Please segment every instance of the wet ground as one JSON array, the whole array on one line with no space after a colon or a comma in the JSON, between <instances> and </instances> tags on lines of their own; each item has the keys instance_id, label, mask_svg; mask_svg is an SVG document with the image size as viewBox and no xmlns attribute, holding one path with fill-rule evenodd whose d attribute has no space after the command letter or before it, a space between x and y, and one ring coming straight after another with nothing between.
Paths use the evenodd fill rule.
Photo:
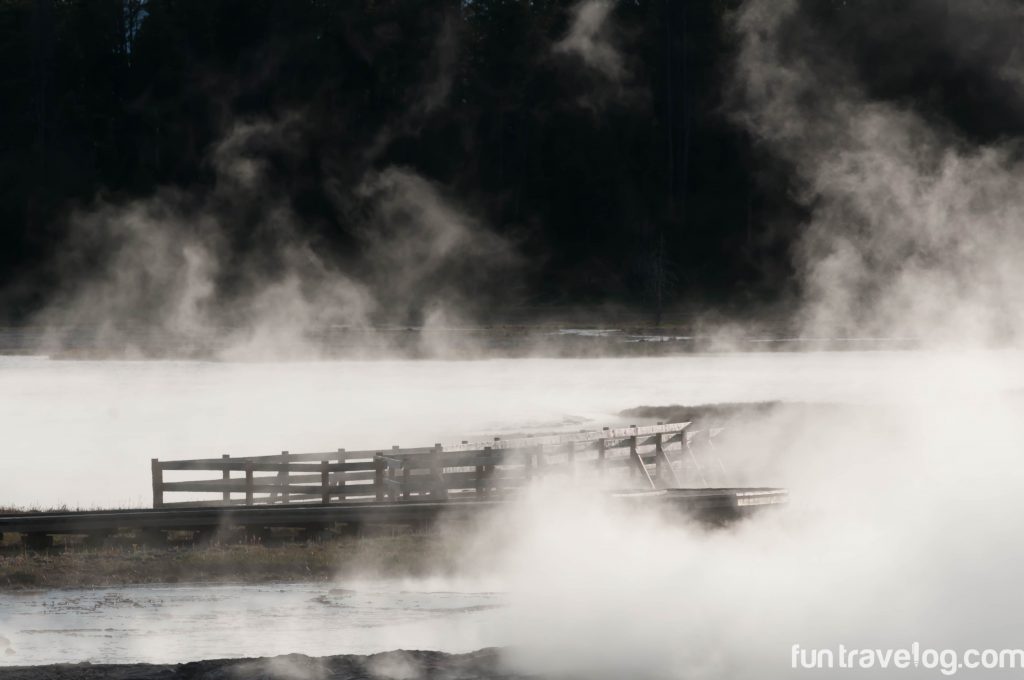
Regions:
<instances>
[{"instance_id":1,"label":"wet ground","mask_svg":"<svg viewBox=\"0 0 1024 680\"><path fill-rule=\"evenodd\" d=\"M10 680L288 680L395 680L406 678L421 680L516 680L532 676L518 675L504 668L500 651L490 649L462 655L451 655L435 652L411 651L397 651L367 656L354 655L313 658L301 655L293 655L256 659L203 661L184 664L154 665L137 664L121 665L94 665L86 664L0 669L0 677Z\"/></svg>"},{"instance_id":2,"label":"wet ground","mask_svg":"<svg viewBox=\"0 0 1024 680\"><path fill-rule=\"evenodd\" d=\"M505 603L501 593L402 588L397 582L342 587L319 584L226 585L187 585L43 591L0 595L0 665L28 665L81 662L102 663L172 663L207 659L255 657L294 653L319 656L339 653L371 653L399 647L464 652L495 644L498 640L490 632Z\"/></svg>"}]
</instances>

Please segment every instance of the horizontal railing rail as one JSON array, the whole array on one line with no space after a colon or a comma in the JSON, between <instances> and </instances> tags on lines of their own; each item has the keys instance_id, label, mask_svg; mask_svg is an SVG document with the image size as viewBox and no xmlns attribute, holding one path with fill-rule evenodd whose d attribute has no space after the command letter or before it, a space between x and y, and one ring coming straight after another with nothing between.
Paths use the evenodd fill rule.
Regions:
<instances>
[{"instance_id":1,"label":"horizontal railing rail","mask_svg":"<svg viewBox=\"0 0 1024 680\"><path fill-rule=\"evenodd\" d=\"M692 444L701 439L711 440L720 430L691 431L685 422L517 437L428 447L397 447L352 451L343 449L320 453L282 453L265 456L223 457L210 459L152 460L153 507L195 507L274 504L396 501L420 498L445 499L453 495L487 497L513 492L540 476L596 477L629 474L628 484L641 488L665 488L679 485L679 475L693 468L703 478L703 469L692 450ZM214 479L166 479L166 473L202 472L221 473ZM220 494L220 499L167 500L166 494Z\"/></svg>"}]
</instances>

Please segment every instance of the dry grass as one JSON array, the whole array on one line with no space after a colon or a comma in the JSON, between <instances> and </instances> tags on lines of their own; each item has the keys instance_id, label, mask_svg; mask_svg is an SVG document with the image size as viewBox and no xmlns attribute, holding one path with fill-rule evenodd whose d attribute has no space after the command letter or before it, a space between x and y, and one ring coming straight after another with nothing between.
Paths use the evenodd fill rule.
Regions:
<instances>
[{"instance_id":1,"label":"dry grass","mask_svg":"<svg viewBox=\"0 0 1024 680\"><path fill-rule=\"evenodd\" d=\"M402 533L403 534L342 538L319 543L286 542L273 545L252 544L174 545L157 548L131 544L92 548L79 545L58 546L46 551L28 551L19 546L9 546L0 550L0 590L94 587L134 584L197 582L327 581L342 575L369 574L383 577L420 575L453 568L446 557L445 544L432 534Z\"/></svg>"}]
</instances>

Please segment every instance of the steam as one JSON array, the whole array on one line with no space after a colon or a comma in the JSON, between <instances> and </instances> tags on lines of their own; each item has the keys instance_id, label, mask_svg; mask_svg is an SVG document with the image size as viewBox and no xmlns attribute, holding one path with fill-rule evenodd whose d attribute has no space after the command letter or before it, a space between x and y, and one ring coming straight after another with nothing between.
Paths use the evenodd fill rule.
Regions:
<instances>
[{"instance_id":1,"label":"steam","mask_svg":"<svg viewBox=\"0 0 1024 680\"><path fill-rule=\"evenodd\" d=\"M167 187L146 198L126 201L100 196L70 216L66 240L49 268L58 290L32 321L47 328L43 351L99 350L105 356L196 356L228 359L313 358L388 354L400 344L402 353L433 356L475 352L470 340L453 345L442 330L465 323L518 293L516 247L492 231L440 186L410 168L387 164L382 159L394 141L416 136L432 115L446 106L454 83L459 46L457 22L449 16L442 18L432 54L402 113L381 122L371 140L357 140L345 159L322 155L325 193L334 206L336 219L353 238L342 249L325 242L323 224L305 224L293 206L297 199L288 170L308 161L302 151L323 136L310 112L293 111L274 117L232 120L204 160L213 177L212 187L187 190ZM398 326L421 329L414 344L374 333L374 329Z\"/></svg>"},{"instance_id":2,"label":"steam","mask_svg":"<svg viewBox=\"0 0 1024 680\"><path fill-rule=\"evenodd\" d=\"M372 205L372 214L364 229L366 255L378 300L385 302L392 318L413 320L420 324L430 320L451 322L461 314L477 315L484 311L482 307L497 295L495 275L510 271L518 261L509 244L471 216L458 210L444 198L434 185L413 173L392 168L371 176L359 187L359 194Z\"/></svg>"},{"instance_id":3,"label":"steam","mask_svg":"<svg viewBox=\"0 0 1024 680\"><path fill-rule=\"evenodd\" d=\"M1024 197L1019 190L1024 172L1015 141L978 145L908 105L871 99L851 65L836 58L836 51L805 16L804 4L791 0L779 3L752 0L744 5L734 22L740 46L735 83L738 107L734 114L770 153L788 162L796 174L797 196L812 214L799 239L794 255L806 296L798 321L805 333L820 337L911 337L927 343L987 343L1019 340L1024 329L1024 274L1018 264L1024 254ZM1018 60L988 65L1002 73L1011 68L1019 84ZM989 11L1004 16L1009 7L1003 3L986 3ZM990 23L976 30L993 30Z\"/></svg>"},{"instance_id":4,"label":"steam","mask_svg":"<svg viewBox=\"0 0 1024 680\"><path fill-rule=\"evenodd\" d=\"M56 265L64 285L36 320L49 328L48 349L86 346L144 356L189 353L227 358L316 357L323 351L322 337L333 328L368 328L382 324L427 325L453 322L476 309L470 300L484 301L491 278L516 266L511 246L444 196L441 188L406 169L395 167L367 172L357 186L336 191L340 206L358 219L358 256L344 261L331 257L305 230L289 206L289 196L276 189L268 167L272 154L284 154L304 132L299 116L279 120L238 123L213 150L209 161L217 180L208 195L165 188L151 198L123 203L106 202L73 215L69 238Z\"/></svg>"},{"instance_id":5,"label":"steam","mask_svg":"<svg viewBox=\"0 0 1024 680\"><path fill-rule=\"evenodd\" d=\"M572 8L569 27L565 35L551 46L551 53L573 67L573 80L580 81L580 91L575 102L581 107L599 113L612 104L645 104L650 94L637 82L630 61L618 44L618 29L614 21L615 3L610 0L583 0Z\"/></svg>"},{"instance_id":6,"label":"steam","mask_svg":"<svg viewBox=\"0 0 1024 680\"><path fill-rule=\"evenodd\" d=\"M426 68L420 87L414 92L408 109L394 121L385 124L365 153L367 160L373 160L380 156L394 140L400 137L416 137L431 115L441 110L447 105L455 80L459 47L457 23L449 13L442 23L437 37L435 41L431 59Z\"/></svg>"},{"instance_id":7,"label":"steam","mask_svg":"<svg viewBox=\"0 0 1024 680\"><path fill-rule=\"evenodd\" d=\"M728 530L714 532L640 511L626 514L590 497L533 493L508 517L504 562L512 603L503 633L516 646L510 662L529 671L590 678L793 677L789 655L792 644L832 649L909 647L913 642L942 649L1012 648L1022 599L1016 569L1024 553L1010 538L1024 530L1015 498L1024 476L1017 454L1024 442L1021 391L1010 391L998 375L1020 369L1020 352L917 353L917 369L891 376L871 375L861 399L785 407L729 424L734 434L720 450L740 484L773 484L790 488L794 505L782 513L763 515ZM1016 344L1022 338L1023 168L1015 142L979 144L906 104L876 100L807 17L805 3L750 0L734 21L739 43L734 114L768 152L795 168L797 196L811 213L794 253L805 296L796 319L804 333L821 337L910 337L925 345ZM836 386L835 357L823 357L818 368L791 377L795 383ZM579 19L578 46L607 15L593 10L590 23ZM739 386L779 358L753 358L748 377L733 376ZM1013 60L989 65L1004 77L1016 75ZM1002 17L1009 6L990 2L987 9Z\"/></svg>"},{"instance_id":8,"label":"steam","mask_svg":"<svg viewBox=\"0 0 1024 680\"><path fill-rule=\"evenodd\" d=\"M568 33L552 47L558 53L575 55L588 67L612 82L617 83L626 78L626 69L622 57L609 38L610 25L609 16L614 9L614 4L609 0L585 0L574 7L572 20Z\"/></svg>"},{"instance_id":9,"label":"steam","mask_svg":"<svg viewBox=\"0 0 1024 680\"><path fill-rule=\"evenodd\" d=\"M586 494L537 489L479 534L505 548L498 568L508 579L510 607L497 628L511 646L510 664L524 671L579 678L792 677L790 646L831 648L888 648L920 644L958 649L1014 646L1017 614L1023 604L1016 571L1024 552L1008 538L1024 530L1014 499L1024 476L1015 455L1024 439L1019 417L1022 400L1007 395L986 377L1020 364L1019 356L982 355L963 357L933 355L923 366L947 365L948 374L921 382L921 389L888 398L881 392L912 376L873 377L880 393L864 404L793 404L728 423L731 434L717 450L737 484L784 485L791 490L792 506L716 531L637 508L625 509Z\"/></svg>"}]
</instances>

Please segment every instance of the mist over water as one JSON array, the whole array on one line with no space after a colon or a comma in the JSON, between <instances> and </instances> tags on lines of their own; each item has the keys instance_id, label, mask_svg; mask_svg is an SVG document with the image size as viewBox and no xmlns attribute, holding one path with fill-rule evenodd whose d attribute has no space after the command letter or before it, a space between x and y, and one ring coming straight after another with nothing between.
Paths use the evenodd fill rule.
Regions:
<instances>
[{"instance_id":1,"label":"mist over water","mask_svg":"<svg viewBox=\"0 0 1024 680\"><path fill-rule=\"evenodd\" d=\"M905 30L925 33L936 23L942 30L921 40L962 68L976 70L977 76L1000 82L1001 97L1012 109L1020 97L1022 68L1018 50L1000 53L998 38L1002 27L1019 21L1019 6L1000 0L963 4L927 0L906 3L882 21L894 22L891 35L862 27L863 41L837 45L839 29L821 17L829 13L823 2L748 0L737 10L732 27L739 51L732 76L732 116L769 156L793 169L789 188L808 212L792 252L800 287L799 304L793 307L796 326L812 336L911 337L924 346L1020 342L1024 304L1019 264L1024 256L1024 207L1018 187L1024 174L1018 137L1004 136L980 143L913 95L882 97L872 92L880 87L857 61L857 44L889 49L895 63L875 79L882 82L898 63L925 83L934 82L930 64L891 36ZM834 22L842 27L844 12L835 6Z\"/></svg>"},{"instance_id":2,"label":"mist over water","mask_svg":"<svg viewBox=\"0 0 1024 680\"><path fill-rule=\"evenodd\" d=\"M149 459L247 455L401 446L422 446L472 437L629 424L618 412L635 406L750 401L892 403L961 397L988 389L1013 390L1023 386L1017 353L848 353L723 354L649 359L434 361L380 361L253 363L205 362L92 362L54 361L37 357L0 358L0 407L5 414L8 460L17 461L17 476L0 477L0 492L7 503L23 505L86 507L118 505L149 506ZM45 486L21 484L20 475L50 480ZM82 476L105 480L94 485L81 485ZM55 464L69 472L48 476Z\"/></svg>"},{"instance_id":3,"label":"mist over water","mask_svg":"<svg viewBox=\"0 0 1024 680\"><path fill-rule=\"evenodd\" d=\"M448 538L465 566L465 575L401 587L410 590L500 591L502 608L442 636L421 630L442 649L461 650L478 643L509 645L508 662L519 669L591 678L791 676L790 645L860 647L923 644L964 648L1014 646L1022 623L1018 570L1024 555L1015 538L1024 528L1017 494L1024 477L1017 459L1024 437L1020 412L1024 390L1024 356L1016 352L948 352L723 354L646 360L521 360L466 362L325 362L321 363L53 362L42 359L5 359L2 376L12 459L21 460L18 476L46 478L54 460L31 454L49 450L72 471L46 488L5 483L4 496L25 502L109 505L127 497L147 503L148 458L248 454L386 445L380 433L395 433L394 444L419 445L475 434L613 425L619 410L641 404L782 400L786 404L730 422L717 452L736 484L786 486L792 494L790 506L718 531L607 505L589 494L535 488L508 511L470 531L458 526ZM311 649L301 636L290 637L289 615L282 611L274 648ZM409 647L409 637L380 635L358 649ZM80 480L104 478L102 490L86 491ZM335 652L356 651L339 638Z\"/></svg>"},{"instance_id":4,"label":"mist over water","mask_svg":"<svg viewBox=\"0 0 1024 680\"><path fill-rule=\"evenodd\" d=\"M533 668L560 667L586 677L730 677L753 674L764 677L793 677L789 654L792 644L813 648L888 648L920 644L958 649L1015 647L1022 626L1019 581L1022 552L1014 538L1022 528L1018 491L1024 476L1016 459L1024 436L1020 418L1022 400L971 382L949 381L927 397L856 406L791 406L741 425L726 454L750 482L786 485L791 491L791 506L776 514L763 514L730 530L710 531L605 511L552 513L542 503L522 533L512 617L521 623L515 632L528 641L522 656ZM892 386L879 379L880 392Z\"/></svg>"}]
</instances>

